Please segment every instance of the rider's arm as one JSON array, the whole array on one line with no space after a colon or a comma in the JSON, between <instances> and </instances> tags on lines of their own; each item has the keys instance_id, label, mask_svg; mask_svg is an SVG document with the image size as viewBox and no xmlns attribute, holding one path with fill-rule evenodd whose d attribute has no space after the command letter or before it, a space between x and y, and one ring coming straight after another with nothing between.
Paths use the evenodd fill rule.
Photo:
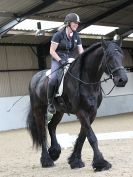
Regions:
<instances>
[{"instance_id":1,"label":"rider's arm","mask_svg":"<svg viewBox=\"0 0 133 177\"><path fill-rule=\"evenodd\" d=\"M57 43L51 42L50 51L51 56L56 60L58 61L61 60L61 59L57 53L56 50L59 44Z\"/></svg>"},{"instance_id":2,"label":"rider's arm","mask_svg":"<svg viewBox=\"0 0 133 177\"><path fill-rule=\"evenodd\" d=\"M50 49L50 53L53 58L58 61L61 60L61 59L57 52L56 51L57 48L60 42L61 38L61 33L60 32L56 32L53 36L51 42Z\"/></svg>"},{"instance_id":3,"label":"rider's arm","mask_svg":"<svg viewBox=\"0 0 133 177\"><path fill-rule=\"evenodd\" d=\"M83 53L84 51L82 44L81 38L80 38L78 34L77 35L77 46L79 54Z\"/></svg>"},{"instance_id":4,"label":"rider's arm","mask_svg":"<svg viewBox=\"0 0 133 177\"><path fill-rule=\"evenodd\" d=\"M82 44L80 45L78 45L78 50L79 54L82 54L84 51Z\"/></svg>"}]
</instances>

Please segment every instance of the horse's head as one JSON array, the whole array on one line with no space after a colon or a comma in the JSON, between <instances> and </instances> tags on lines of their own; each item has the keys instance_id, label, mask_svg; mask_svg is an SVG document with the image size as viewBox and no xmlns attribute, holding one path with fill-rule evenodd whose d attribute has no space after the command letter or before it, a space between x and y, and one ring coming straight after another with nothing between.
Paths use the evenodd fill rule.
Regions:
<instances>
[{"instance_id":1,"label":"horse's head","mask_svg":"<svg viewBox=\"0 0 133 177\"><path fill-rule=\"evenodd\" d=\"M119 42L115 41L108 41L102 40L102 46L104 51L103 64L105 73L113 77L113 81L116 86L119 87L124 87L126 84L128 80L126 73L123 66L123 61L124 55L122 50L119 44L120 44Z\"/></svg>"}]
</instances>

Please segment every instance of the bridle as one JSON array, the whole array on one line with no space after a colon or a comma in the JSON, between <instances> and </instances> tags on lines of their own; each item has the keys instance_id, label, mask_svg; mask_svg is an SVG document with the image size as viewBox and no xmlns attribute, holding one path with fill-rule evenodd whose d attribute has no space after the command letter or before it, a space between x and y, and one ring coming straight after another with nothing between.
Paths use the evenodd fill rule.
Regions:
<instances>
[{"instance_id":1,"label":"bridle","mask_svg":"<svg viewBox=\"0 0 133 177\"><path fill-rule=\"evenodd\" d=\"M109 76L112 76L112 80L113 78L113 73L119 70L124 70L124 67L123 66L119 66L113 69L112 69L108 66L107 62L103 63L105 64L102 63L102 66L105 65L105 67L107 70ZM103 47L104 54L103 58L105 58L106 61L107 60L108 55L105 49ZM115 51L120 51L117 49L115 49ZM103 60L103 61L104 61L104 60Z\"/></svg>"},{"instance_id":2,"label":"bridle","mask_svg":"<svg viewBox=\"0 0 133 177\"><path fill-rule=\"evenodd\" d=\"M69 74L70 75L75 79L83 84L88 85L94 85L99 84L103 82L105 82L110 79L113 79L113 73L121 69L124 70L124 67L123 66L119 66L113 69L112 69L108 66L107 62L102 63L104 62L102 61L104 61L102 58L101 66L99 67L99 71L101 67L104 68L106 68L108 73L109 77L103 80L96 82L86 82L78 78L72 74L69 70L67 71ZM105 49L103 47L103 51L104 53L103 58L105 58L106 62L107 61L108 54L107 53ZM118 49L115 49L115 51L118 51Z\"/></svg>"},{"instance_id":3,"label":"bridle","mask_svg":"<svg viewBox=\"0 0 133 177\"><path fill-rule=\"evenodd\" d=\"M105 96L110 94L114 88L115 87L115 83L114 85L108 93L106 95L105 93L101 86L101 83L106 82L111 79L113 80L113 73L119 70L124 70L124 67L123 66L119 66L113 69L111 69L107 63L107 59L108 55L105 49L103 47L103 53L104 51L103 59L104 57L106 61L103 65L103 61L105 60L102 59L101 67L105 66L106 69L108 73L109 77L105 79L101 80L97 82L86 82L80 79L75 76L68 70L67 73L72 77L81 83L85 85L94 85L99 84L101 88L101 89ZM118 49L115 49L115 51L118 51Z\"/></svg>"},{"instance_id":4,"label":"bridle","mask_svg":"<svg viewBox=\"0 0 133 177\"><path fill-rule=\"evenodd\" d=\"M119 70L124 70L124 67L123 66L119 66L113 69L112 69L108 66L107 62L105 62L105 66L109 75L109 76L113 81L113 73ZM103 89L101 86L102 93L103 91L104 96L107 96L108 95L112 92L116 85L114 84L110 91L106 94ZM108 55L104 48L103 47L104 54L103 58L105 56L106 61L108 56ZM115 51L118 51L118 49L115 49ZM103 60L102 59L102 61L103 61ZM103 67L103 64L102 65Z\"/></svg>"}]
</instances>

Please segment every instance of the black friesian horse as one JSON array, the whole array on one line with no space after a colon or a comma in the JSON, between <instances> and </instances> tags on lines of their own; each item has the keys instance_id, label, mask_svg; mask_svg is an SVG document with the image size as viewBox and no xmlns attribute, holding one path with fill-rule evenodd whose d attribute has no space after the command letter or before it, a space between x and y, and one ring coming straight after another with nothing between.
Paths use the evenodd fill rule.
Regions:
<instances>
[{"instance_id":1,"label":"black friesian horse","mask_svg":"<svg viewBox=\"0 0 133 177\"><path fill-rule=\"evenodd\" d=\"M101 103L102 99L101 83L100 80L104 72L110 76L113 80L115 86L120 87L124 87L126 84L128 79L124 69L122 65L123 61L123 53L120 47L117 42L111 41L104 41L96 43L91 46L72 63L65 77L64 82L64 87L62 97L62 99L58 98L58 97L54 99L54 103L57 111L48 125L48 128L51 139L51 146L48 150L47 141L47 132L46 134L47 124L47 88L48 78L46 75L46 71L41 71L34 75L30 83L29 89L30 95L30 100L31 104L29 113L27 119L27 126L32 136L33 142L37 147L40 146L42 147L41 161L42 167L50 167L54 165L54 161L58 159L61 152L61 148L57 141L56 134L56 128L61 120L64 113L68 113L75 114L79 120L81 124L81 128L72 153L68 160L68 162L72 168L80 168L85 166L81 158L81 152L86 136L93 150L94 154L92 165L93 169L96 171L108 170L112 165L107 161L104 158L98 147L98 142L96 137L91 127L91 125L94 120L96 116L97 110Z\"/></svg>"}]
</instances>

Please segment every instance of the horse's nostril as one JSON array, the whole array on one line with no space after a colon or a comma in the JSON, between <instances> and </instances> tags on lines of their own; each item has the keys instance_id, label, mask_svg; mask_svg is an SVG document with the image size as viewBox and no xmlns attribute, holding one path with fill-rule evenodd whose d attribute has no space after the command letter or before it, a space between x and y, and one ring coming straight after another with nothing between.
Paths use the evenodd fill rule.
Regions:
<instances>
[{"instance_id":1,"label":"horse's nostril","mask_svg":"<svg viewBox=\"0 0 133 177\"><path fill-rule=\"evenodd\" d=\"M124 79L121 78L118 80L118 84L120 87L124 87L126 85L127 81Z\"/></svg>"},{"instance_id":2,"label":"horse's nostril","mask_svg":"<svg viewBox=\"0 0 133 177\"><path fill-rule=\"evenodd\" d=\"M123 83L124 81L121 77L119 80L119 83Z\"/></svg>"}]
</instances>

